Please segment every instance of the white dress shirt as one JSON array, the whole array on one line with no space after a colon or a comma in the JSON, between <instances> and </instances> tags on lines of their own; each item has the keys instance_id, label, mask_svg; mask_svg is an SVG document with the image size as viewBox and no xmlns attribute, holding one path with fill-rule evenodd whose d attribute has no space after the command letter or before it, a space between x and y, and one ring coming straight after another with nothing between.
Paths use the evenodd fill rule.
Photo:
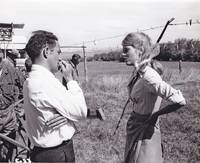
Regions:
<instances>
[{"instance_id":1,"label":"white dress shirt","mask_svg":"<svg viewBox=\"0 0 200 163\"><path fill-rule=\"evenodd\" d=\"M67 83L68 90L64 87L58 79L47 69L45 67L34 64L33 63L32 70L24 84L23 92L24 98L24 108L26 121L27 125L26 129L28 133L30 139L35 146L44 147L51 147L56 146L60 144L65 140L71 139L74 134L75 130L74 126L72 121L77 121L87 117L87 109L84 96L82 91L77 82L73 80ZM48 121L53 118L56 112L58 112L69 120L68 123L56 129L50 128L44 124Z\"/></svg>"}]
</instances>

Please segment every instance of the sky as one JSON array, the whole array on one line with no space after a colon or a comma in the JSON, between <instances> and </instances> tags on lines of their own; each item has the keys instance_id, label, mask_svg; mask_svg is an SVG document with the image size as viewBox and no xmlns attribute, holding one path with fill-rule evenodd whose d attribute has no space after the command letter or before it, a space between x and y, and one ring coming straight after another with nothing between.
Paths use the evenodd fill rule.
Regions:
<instances>
[{"instance_id":1,"label":"sky","mask_svg":"<svg viewBox=\"0 0 200 163\"><path fill-rule=\"evenodd\" d=\"M200 19L200 0L121 0L1 0L0 21L2 23L24 23L25 25L23 30L15 30L14 32L16 36L24 35L28 39L32 31L41 29L50 31L57 35L61 45L80 45L84 42L88 49L89 50L93 49L96 50L104 48L112 49L116 48L120 48L121 42L127 33L145 29L156 26L163 26L170 18L174 17L175 19L172 23L184 23L192 19L193 23ZM200 24L189 26L190 25L175 26L169 26L166 31L161 41L162 42L173 41L177 38L190 38L199 39L200 28ZM154 43L163 29L162 28L145 32L153 39ZM120 36L113 39L106 39L98 42L99 39L112 37L114 36Z\"/></svg>"}]
</instances>

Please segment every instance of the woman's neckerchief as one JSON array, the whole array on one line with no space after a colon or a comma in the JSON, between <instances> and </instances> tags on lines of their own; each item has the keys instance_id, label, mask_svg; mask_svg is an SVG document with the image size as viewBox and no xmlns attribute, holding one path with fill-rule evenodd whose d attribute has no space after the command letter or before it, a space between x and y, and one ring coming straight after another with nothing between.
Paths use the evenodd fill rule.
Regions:
<instances>
[{"instance_id":1,"label":"woman's neckerchief","mask_svg":"<svg viewBox=\"0 0 200 163\"><path fill-rule=\"evenodd\" d=\"M146 66L143 65L152 61L150 60L152 59L145 59L145 60L139 63L139 65L138 63L136 67L132 73L130 80L127 87L128 87L128 91L129 97L130 97L132 89L133 89L133 87L138 79L141 75L142 73L143 75L143 70L144 70Z\"/></svg>"},{"instance_id":2,"label":"woman's neckerchief","mask_svg":"<svg viewBox=\"0 0 200 163\"><path fill-rule=\"evenodd\" d=\"M134 70L132 73L130 80L127 87L128 87L128 93L130 99L132 88L133 90L133 87L138 79L140 75L139 75L138 71Z\"/></svg>"}]
</instances>

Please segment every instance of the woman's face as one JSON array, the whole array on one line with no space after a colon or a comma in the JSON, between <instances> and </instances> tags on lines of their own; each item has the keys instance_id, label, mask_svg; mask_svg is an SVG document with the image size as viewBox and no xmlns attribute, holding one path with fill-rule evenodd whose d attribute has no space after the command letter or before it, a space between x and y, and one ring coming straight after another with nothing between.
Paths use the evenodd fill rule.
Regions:
<instances>
[{"instance_id":1,"label":"woman's face","mask_svg":"<svg viewBox=\"0 0 200 163\"><path fill-rule=\"evenodd\" d=\"M139 57L140 51L137 49L131 46L123 46L123 52L126 56L126 64L132 66L130 65L135 66L137 65L135 64L138 64L140 59Z\"/></svg>"}]
</instances>

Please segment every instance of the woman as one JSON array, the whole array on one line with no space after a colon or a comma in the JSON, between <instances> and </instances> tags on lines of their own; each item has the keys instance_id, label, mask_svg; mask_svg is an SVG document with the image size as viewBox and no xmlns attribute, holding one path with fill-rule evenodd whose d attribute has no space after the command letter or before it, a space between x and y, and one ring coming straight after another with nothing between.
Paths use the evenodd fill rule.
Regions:
<instances>
[{"instance_id":1,"label":"woman","mask_svg":"<svg viewBox=\"0 0 200 163\"><path fill-rule=\"evenodd\" d=\"M126 36L122 42L123 49L123 53L127 55L127 65L135 67L134 72L132 77L128 86L129 92L129 96L134 105L133 106L133 111L127 123L127 133L124 163L162 163L161 137L159 125L159 121L158 116L164 114L174 111L180 108L186 104L185 100L180 91L173 88L161 79L162 69L161 64L151 59L159 54L159 45L153 45L150 38L146 34L142 33L131 33ZM159 109L161 102L162 98L174 103L161 109Z\"/></svg>"}]
</instances>

